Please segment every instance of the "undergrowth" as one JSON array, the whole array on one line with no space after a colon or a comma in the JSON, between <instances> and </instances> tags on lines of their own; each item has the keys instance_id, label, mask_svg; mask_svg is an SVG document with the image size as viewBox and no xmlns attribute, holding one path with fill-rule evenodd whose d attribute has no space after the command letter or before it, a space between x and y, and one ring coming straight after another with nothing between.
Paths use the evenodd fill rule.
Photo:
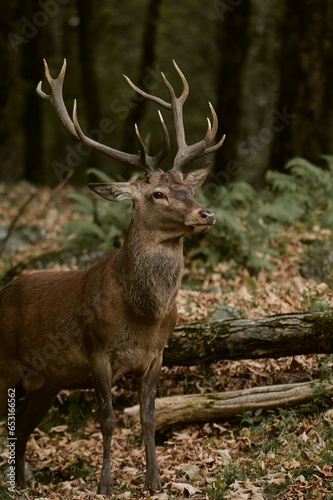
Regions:
<instances>
[{"instance_id":1,"label":"undergrowth","mask_svg":"<svg viewBox=\"0 0 333 500\"><path fill-rule=\"evenodd\" d=\"M323 228L331 228L333 221L333 157L325 156L327 163L327 170L316 166L302 158L295 158L287 163L285 173L274 171L268 171L266 177L266 189L259 194L246 182L236 182L226 187L208 183L197 193L196 197L200 203L214 211L216 218L216 224L208 233L184 239L185 254L191 258L199 258L213 266L222 261L232 259L238 264L244 265L253 275L263 268L272 270L272 265L268 256L273 255L278 257L285 252L287 243L281 235L281 228L288 226L302 227L309 230L316 226ZM131 216L131 202L122 203L122 208L115 204L96 199L89 194L72 193L67 196L75 203L75 209L88 218L67 222L64 226L64 237L63 242L66 247L106 248L112 250L121 247ZM110 177L95 169L89 169L87 173L95 175L102 182L113 182Z\"/></svg>"},{"instance_id":2,"label":"undergrowth","mask_svg":"<svg viewBox=\"0 0 333 500\"><path fill-rule=\"evenodd\" d=\"M239 456L233 456L231 463L223 467L213 483L203 489L209 498L219 499L230 498L227 492L235 490L241 485L258 488L262 495L257 497L274 500L301 498L305 499L316 498L326 498L333 499L333 484L330 480L333 462L332 431L332 422L326 418L324 413L318 412L305 414L301 411L296 411L289 409L278 409L258 416L244 415L238 430L234 430L234 434L247 449L247 453L241 452ZM327 496L312 495L314 482L318 482L321 476L325 478L326 472L328 481L324 481ZM296 491L300 495L301 488L304 496L297 496Z\"/></svg>"}]
</instances>

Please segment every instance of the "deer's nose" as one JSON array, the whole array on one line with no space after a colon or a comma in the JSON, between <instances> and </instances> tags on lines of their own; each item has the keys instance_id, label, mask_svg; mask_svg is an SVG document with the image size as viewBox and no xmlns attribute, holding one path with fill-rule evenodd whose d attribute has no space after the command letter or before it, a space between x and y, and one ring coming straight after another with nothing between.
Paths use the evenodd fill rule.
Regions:
<instances>
[{"instance_id":1,"label":"deer's nose","mask_svg":"<svg viewBox=\"0 0 333 500\"><path fill-rule=\"evenodd\" d=\"M211 211L207 209L203 209L205 210L201 210L199 213L202 219L208 224L213 224L215 221L214 213Z\"/></svg>"}]
</instances>

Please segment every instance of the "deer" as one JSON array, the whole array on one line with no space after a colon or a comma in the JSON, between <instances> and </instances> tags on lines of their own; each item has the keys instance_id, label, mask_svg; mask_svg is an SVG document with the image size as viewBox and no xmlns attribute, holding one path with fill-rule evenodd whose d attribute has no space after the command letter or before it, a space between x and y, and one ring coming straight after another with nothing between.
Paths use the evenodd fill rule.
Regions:
<instances>
[{"instance_id":1,"label":"deer","mask_svg":"<svg viewBox=\"0 0 333 500\"><path fill-rule=\"evenodd\" d=\"M146 458L146 472L144 491L158 491L162 488L158 470L155 445L155 395L163 358L163 350L177 322L176 297L180 287L183 271L183 236L206 232L215 222L214 214L194 199L194 191L200 187L208 176L211 166L209 161L185 174L184 169L191 161L213 152L222 146L225 136L213 145L218 129L218 118L211 103L212 125L209 117L205 138L191 146L186 143L183 119L183 106L189 92L189 86L183 73L173 60L174 66L182 82L182 91L179 98L166 76L161 73L170 98L168 102L139 88L125 75L127 82L138 94L172 112L178 149L174 159L165 170L159 168L170 151L170 139L162 114L158 112L164 143L160 152L154 156L149 155L136 124L135 131L139 149L138 153L132 154L114 149L86 136L79 125L76 99L71 120L63 99L63 85L66 68L66 58L57 79L52 78L46 61L44 60L45 75L51 90L50 94L43 93L41 81L37 87L37 93L43 99L49 101L66 130L78 140L107 156L143 171L145 177L127 182L90 183L89 188L104 199L115 202L130 199L133 204L132 218L122 248L107 255L87 270L61 271L44 271L19 277L0 290L0 415L6 411L8 392L21 385L26 394L16 414L16 484L21 488L26 488L25 469L25 452L29 437L45 416L61 390L94 388L97 400L103 447L102 469L98 487L99 495L111 495L113 491L111 468L111 441L115 426L111 390L115 381L126 374L134 374L137 379L141 426Z\"/></svg>"}]
</instances>

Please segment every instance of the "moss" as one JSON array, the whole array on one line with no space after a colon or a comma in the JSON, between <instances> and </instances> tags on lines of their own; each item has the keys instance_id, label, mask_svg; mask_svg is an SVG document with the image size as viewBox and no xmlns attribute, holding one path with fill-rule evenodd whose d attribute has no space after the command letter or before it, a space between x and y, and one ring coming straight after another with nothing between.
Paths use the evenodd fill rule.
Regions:
<instances>
[{"instance_id":1,"label":"moss","mask_svg":"<svg viewBox=\"0 0 333 500\"><path fill-rule=\"evenodd\" d=\"M0 485L0 500L9 500L13 498L14 497L10 495L6 487Z\"/></svg>"},{"instance_id":2,"label":"moss","mask_svg":"<svg viewBox=\"0 0 333 500\"><path fill-rule=\"evenodd\" d=\"M328 313L318 313L308 314L304 317L304 321L312 324L312 328L316 335L321 336L326 335L328 332L331 333L333 332L333 311Z\"/></svg>"}]
</instances>

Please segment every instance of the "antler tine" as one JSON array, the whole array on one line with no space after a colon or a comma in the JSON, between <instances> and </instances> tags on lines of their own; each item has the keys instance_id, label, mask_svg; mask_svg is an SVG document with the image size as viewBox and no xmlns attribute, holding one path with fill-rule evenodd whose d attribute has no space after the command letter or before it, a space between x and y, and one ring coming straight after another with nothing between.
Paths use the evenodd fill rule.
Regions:
<instances>
[{"instance_id":1,"label":"antler tine","mask_svg":"<svg viewBox=\"0 0 333 500\"><path fill-rule=\"evenodd\" d=\"M68 132L77 139L80 140L92 148L97 150L110 157L142 169L148 177L157 171L158 167L170 150L170 142L167 130L161 115L160 118L164 141L164 145L162 149L156 156L152 157L146 153L146 149L136 126L136 134L139 145L139 153L135 154L131 154L120 151L102 144L86 136L83 132L79 124L77 114L77 104L74 100L73 117L73 122L71 119L64 103L62 94L66 68L66 60L65 58L62 68L57 78L53 79L50 74L46 60L44 60L45 75L51 88L51 95L48 95L42 91L42 82L39 82L36 90L39 96L51 103L55 110L57 115Z\"/></svg>"},{"instance_id":2,"label":"antler tine","mask_svg":"<svg viewBox=\"0 0 333 500\"><path fill-rule=\"evenodd\" d=\"M104 154L117 160L127 163L131 164L144 170L143 165L141 165L141 156L131 154L119 151L110 147L100 143L90 138L84 134L79 124L77 114L77 103L75 98L74 102L73 113L73 121L77 135L82 142Z\"/></svg>"},{"instance_id":3,"label":"antler tine","mask_svg":"<svg viewBox=\"0 0 333 500\"><path fill-rule=\"evenodd\" d=\"M183 74L175 62L173 61L175 67L182 80L184 87L182 95L178 99L174 97L173 89L171 94L169 86L171 87L169 83L168 88L172 102L172 106L176 130L180 131L177 135L178 151L174 161L174 164L172 170L181 172L187 164L197 158L210 153L221 147L225 138L225 134L215 146L208 147L215 137L218 129L218 120L217 115L211 103L209 101L209 105L213 120L213 126L208 117L207 119L208 125L206 134L204 139L190 146L186 144L185 136L182 113L182 107L187 97L189 89L187 82Z\"/></svg>"},{"instance_id":4,"label":"antler tine","mask_svg":"<svg viewBox=\"0 0 333 500\"><path fill-rule=\"evenodd\" d=\"M139 145L139 154L131 154L119 151L91 139L84 134L79 124L77 116L77 104L75 99L74 103L73 114L73 120L76 132L82 142L106 155L115 159L132 165L143 170L148 178L150 176L157 171L159 165L168 153L170 148L170 143L168 133L162 118L161 120L164 138L164 145L161 151L156 156L152 157L146 153L146 148L139 132L137 125L135 124L136 135Z\"/></svg>"},{"instance_id":5,"label":"antler tine","mask_svg":"<svg viewBox=\"0 0 333 500\"><path fill-rule=\"evenodd\" d=\"M209 118L207 118L209 125L210 133L206 135L205 140L207 143L207 144L211 143L214 138L215 138L218 128L218 120L217 115L214 108L210 102L209 101L209 105L213 119L213 125L211 128Z\"/></svg>"},{"instance_id":6,"label":"antler tine","mask_svg":"<svg viewBox=\"0 0 333 500\"><path fill-rule=\"evenodd\" d=\"M206 135L204 139L204 144L208 145L212 142L216 135L218 128L218 122L217 115L211 103L209 101L209 106L212 114L213 120L213 128L211 125L210 119L207 117L208 126ZM225 134L221 137L220 141L213 146L205 148L203 153L200 156L208 154L213 152L221 147L226 137Z\"/></svg>"},{"instance_id":7,"label":"antler tine","mask_svg":"<svg viewBox=\"0 0 333 500\"><path fill-rule=\"evenodd\" d=\"M149 178L157 169L153 158L148 155L146 151L146 147L141 137L137 124L135 124L135 130L136 136L139 146L139 153L141 164L145 166L144 170L147 178Z\"/></svg>"},{"instance_id":8,"label":"antler tine","mask_svg":"<svg viewBox=\"0 0 333 500\"><path fill-rule=\"evenodd\" d=\"M135 131L137 140L139 145L140 151L140 155L142 160L145 160L147 154L146 152L146 148L144 143L139 132L138 126L139 125L135 124Z\"/></svg>"},{"instance_id":9,"label":"antler tine","mask_svg":"<svg viewBox=\"0 0 333 500\"><path fill-rule=\"evenodd\" d=\"M170 151L170 141L168 132L161 113L158 109L160 121L162 127L164 143L163 147L159 153L153 157L152 157L147 154L145 145L141 137L137 124L135 124L135 129L137 140L139 144L141 160L146 162L146 177L148 177L154 173L158 168L158 167Z\"/></svg>"},{"instance_id":10,"label":"antler tine","mask_svg":"<svg viewBox=\"0 0 333 500\"><path fill-rule=\"evenodd\" d=\"M176 70L182 81L183 85L183 90L181 95L179 98L180 101L184 103L189 93L189 86L187 81L184 75L177 64L176 63L174 59L173 62L173 63Z\"/></svg>"},{"instance_id":11,"label":"antler tine","mask_svg":"<svg viewBox=\"0 0 333 500\"><path fill-rule=\"evenodd\" d=\"M154 96L144 91L134 84L130 79L130 78L125 75L123 75L127 82L137 93L150 100L167 109L171 109L171 104L156 96Z\"/></svg>"},{"instance_id":12,"label":"antler tine","mask_svg":"<svg viewBox=\"0 0 333 500\"><path fill-rule=\"evenodd\" d=\"M76 101L74 101L73 122L70 118L64 102L62 94L66 68L66 58L57 79L52 79L46 60L44 59L45 74L51 89L51 96L42 91L42 82L39 82L36 90L39 96L51 103L66 130L77 139L108 156L142 169L148 177L158 170L159 165L170 151L170 142L168 132L160 111L159 116L163 134L164 144L162 150L154 157L148 155L137 126L136 127L136 135L139 145L139 152L135 154L125 153L102 144L86 136L83 132L78 122ZM183 119L183 106L189 93L189 86L187 80L175 61L172 62L183 84L183 89L179 98L176 97L173 87L162 72L162 77L168 89L171 102L169 103L159 97L151 95L136 86L128 77L124 75L128 83L137 93L167 109L172 110L174 121L178 150L173 165L172 170L181 172L186 165L197 158L210 153L222 146L225 138L224 135L216 145L208 147L216 135L218 127L218 121L216 113L210 102L209 104L213 120L213 126L208 118L208 128L204 139L190 146L186 143Z\"/></svg>"},{"instance_id":13,"label":"antler tine","mask_svg":"<svg viewBox=\"0 0 333 500\"><path fill-rule=\"evenodd\" d=\"M185 86L180 98L176 97L174 90L172 86L164 74L163 72L162 75L164 82L167 87L170 96L172 113L173 113L177 144L178 146L178 152L186 146L185 133L183 121L183 110L182 112L183 105L188 94L188 88L185 92Z\"/></svg>"},{"instance_id":14,"label":"antler tine","mask_svg":"<svg viewBox=\"0 0 333 500\"><path fill-rule=\"evenodd\" d=\"M171 103L169 104L163 101L164 107L172 110L174 121L178 151L175 158L172 170L182 172L185 166L192 161L197 158L214 151L222 146L225 136L214 146L208 147L215 137L218 129L218 119L215 111L210 102L209 105L213 120L213 125L208 118L208 125L207 131L204 139L192 145L187 145L186 141L183 117L183 106L189 94L189 85L184 75L174 60L173 61L174 66L183 84L183 89L181 95L177 98L172 86L164 74L162 72L162 77L169 93ZM139 89L141 94L156 102L160 101L160 99L145 93Z\"/></svg>"},{"instance_id":15,"label":"antler tine","mask_svg":"<svg viewBox=\"0 0 333 500\"><path fill-rule=\"evenodd\" d=\"M174 89L164 74L161 73L164 82L168 90L171 102L169 103L158 97L148 93L136 86L128 77L124 75L127 82L137 93L167 109L172 110L176 134L176 138L178 147L178 151L175 158L172 170L181 172L186 165L195 159L204 155L212 152L222 146L225 136L223 136L219 142L213 146L208 147L215 137L218 129L218 119L215 111L210 102L209 105L213 120L212 125L209 118L207 131L204 139L194 144L189 146L186 142L183 118L183 106L189 94L189 85L184 75L174 60L173 61L174 66L183 84L183 89L180 97L176 97Z\"/></svg>"},{"instance_id":16,"label":"antler tine","mask_svg":"<svg viewBox=\"0 0 333 500\"><path fill-rule=\"evenodd\" d=\"M159 166L160 164L168 154L170 151L170 140L167 128L163 119L163 117L160 111L158 109L158 113L160 120L160 121L162 128L163 133L164 145L163 149L156 155L156 166Z\"/></svg>"},{"instance_id":17,"label":"antler tine","mask_svg":"<svg viewBox=\"0 0 333 500\"><path fill-rule=\"evenodd\" d=\"M226 136L224 133L219 142L215 144L215 145L205 149L204 153L203 153L204 155L209 154L215 151L220 148L223 144L226 137Z\"/></svg>"},{"instance_id":18,"label":"antler tine","mask_svg":"<svg viewBox=\"0 0 333 500\"><path fill-rule=\"evenodd\" d=\"M42 98L50 102L55 110L58 117L63 125L67 131L77 139L79 139L74 126L67 111L66 107L64 103L62 93L63 85L66 69L66 60L65 58L60 72L56 80L51 77L47 63L45 59L43 59L45 72L46 77L51 89L51 95L48 95L42 91L42 81L40 81L36 89L37 94Z\"/></svg>"}]
</instances>

